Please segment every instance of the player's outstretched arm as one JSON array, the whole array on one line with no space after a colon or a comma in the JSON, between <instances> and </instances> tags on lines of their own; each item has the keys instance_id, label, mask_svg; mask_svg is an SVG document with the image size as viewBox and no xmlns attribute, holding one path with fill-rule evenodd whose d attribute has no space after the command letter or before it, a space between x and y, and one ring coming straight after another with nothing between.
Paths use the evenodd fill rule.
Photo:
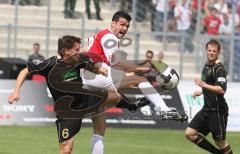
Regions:
<instances>
[{"instance_id":1,"label":"player's outstretched arm","mask_svg":"<svg viewBox=\"0 0 240 154\"><path fill-rule=\"evenodd\" d=\"M129 73L134 72L146 72L150 70L150 68L148 67L135 65L130 63L119 62L118 64L113 67L117 69L123 70Z\"/></svg>"},{"instance_id":2,"label":"player's outstretched arm","mask_svg":"<svg viewBox=\"0 0 240 154\"><path fill-rule=\"evenodd\" d=\"M27 67L23 69L19 74L17 78L15 87L11 95L9 96L8 101L10 104L11 104L18 101L20 99L20 95L19 92L20 94L20 89L26 78L29 72L28 71Z\"/></svg>"}]
</instances>

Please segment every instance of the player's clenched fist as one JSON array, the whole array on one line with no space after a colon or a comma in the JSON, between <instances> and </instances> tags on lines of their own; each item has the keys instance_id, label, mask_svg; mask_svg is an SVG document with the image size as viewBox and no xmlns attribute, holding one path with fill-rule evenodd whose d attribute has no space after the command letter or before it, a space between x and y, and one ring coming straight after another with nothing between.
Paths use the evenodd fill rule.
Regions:
<instances>
[{"instance_id":1,"label":"player's clenched fist","mask_svg":"<svg viewBox=\"0 0 240 154\"><path fill-rule=\"evenodd\" d=\"M203 87L205 83L204 81L203 81L199 78L195 78L194 80L195 84L201 87Z\"/></svg>"},{"instance_id":2,"label":"player's clenched fist","mask_svg":"<svg viewBox=\"0 0 240 154\"><path fill-rule=\"evenodd\" d=\"M8 98L8 103L11 104L18 101L20 98L20 97L19 93L15 92L13 92Z\"/></svg>"},{"instance_id":3,"label":"player's clenched fist","mask_svg":"<svg viewBox=\"0 0 240 154\"><path fill-rule=\"evenodd\" d=\"M202 91L195 91L192 95L194 99L198 96L200 96L202 93Z\"/></svg>"}]
</instances>

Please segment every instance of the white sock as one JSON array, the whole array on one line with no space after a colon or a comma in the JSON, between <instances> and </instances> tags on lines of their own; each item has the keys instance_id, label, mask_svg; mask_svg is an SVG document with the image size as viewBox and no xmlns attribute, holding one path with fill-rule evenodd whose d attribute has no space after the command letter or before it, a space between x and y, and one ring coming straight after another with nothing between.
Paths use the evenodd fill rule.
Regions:
<instances>
[{"instance_id":1,"label":"white sock","mask_svg":"<svg viewBox=\"0 0 240 154\"><path fill-rule=\"evenodd\" d=\"M97 134L93 134L92 139L91 150L91 154L103 154L104 152L103 137L103 136Z\"/></svg>"},{"instance_id":2,"label":"white sock","mask_svg":"<svg viewBox=\"0 0 240 154\"><path fill-rule=\"evenodd\" d=\"M145 82L141 82L138 86L138 87L146 98L152 103L153 103L158 110L164 111L168 111L170 110L168 106L166 105L164 101L160 95L156 90L150 83L151 82L146 81Z\"/></svg>"}]
</instances>

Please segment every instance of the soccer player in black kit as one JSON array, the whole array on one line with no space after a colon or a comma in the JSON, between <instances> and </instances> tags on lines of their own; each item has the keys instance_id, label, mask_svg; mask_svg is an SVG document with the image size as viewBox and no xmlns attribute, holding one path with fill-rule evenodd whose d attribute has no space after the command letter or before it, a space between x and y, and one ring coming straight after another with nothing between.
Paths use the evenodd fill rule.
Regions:
<instances>
[{"instance_id":1,"label":"soccer player in black kit","mask_svg":"<svg viewBox=\"0 0 240 154\"><path fill-rule=\"evenodd\" d=\"M226 131L228 115L228 106L225 100L224 95L226 91L227 87L227 78L226 80L227 72L221 62L220 63L219 57L221 46L219 42L215 40L211 40L206 44L207 56L207 62L204 67L202 71L201 78L195 78L194 83L202 88L201 92L200 90L193 93L193 97L200 96L202 93L204 97L204 105L202 109L197 113L189 124L187 128L185 133L187 139L191 141L195 144L211 153L216 154L233 154L232 150L226 139ZM205 137L210 131L217 147L210 143Z\"/></svg>"},{"instance_id":2,"label":"soccer player in black kit","mask_svg":"<svg viewBox=\"0 0 240 154\"><path fill-rule=\"evenodd\" d=\"M11 104L20 99L20 89L28 74L39 74L46 77L47 84L50 91L55 102L55 107L57 119L56 122L58 134L60 154L71 154L73 147L73 138L79 131L81 129L82 119L87 112L97 113L110 103L118 103L112 105L118 105L123 108L133 109L133 107L138 107L136 103L129 104L120 98L122 98L120 94L105 91L94 87L87 87L82 84L82 80L80 74L80 68L83 68L95 73L107 74L107 69L96 64L87 56L83 53L80 53L80 47L81 39L74 36L67 35L58 39L58 54L61 56L54 56L49 58L38 64L31 63L27 63L27 67L19 73L14 90L7 100ZM92 117L93 123L93 130L92 147L96 147L95 142L99 146L104 146L99 144L99 138L103 136L105 132L106 123L104 114L98 114ZM61 117L58 111L61 110L68 113L70 117ZM85 113L78 112L74 109L84 109ZM74 111L72 111L68 108L64 108L70 104ZM83 117L75 114L81 113ZM93 148L91 152L94 153ZM122 100L119 103L118 100ZM103 149L103 147L99 149Z\"/></svg>"}]
</instances>

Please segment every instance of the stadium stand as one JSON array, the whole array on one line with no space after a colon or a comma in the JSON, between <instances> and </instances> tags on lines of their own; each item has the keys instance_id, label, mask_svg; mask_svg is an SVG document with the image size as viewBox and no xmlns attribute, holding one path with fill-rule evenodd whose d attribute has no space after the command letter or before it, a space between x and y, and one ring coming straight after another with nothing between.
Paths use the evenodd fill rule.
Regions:
<instances>
[{"instance_id":1,"label":"stadium stand","mask_svg":"<svg viewBox=\"0 0 240 154\"><path fill-rule=\"evenodd\" d=\"M57 49L56 41L59 36L66 34L70 34L79 35L84 38L84 43L86 45L87 37L92 35L99 30L105 28L109 25L112 14L121 7L120 1L115 1L115 3L106 0L101 3L101 15L104 20L88 20L85 11L85 0L78 0L76 6L76 11L81 18L77 19L65 19L63 11L64 9L63 1L57 0L50 0L51 4L48 5L49 1L42 0L40 6L28 5L19 5L17 8L8 1L4 1L0 5L0 16L1 20L0 29L0 57L20 57L26 59L29 54L31 44L37 41L42 45L42 50L45 57L48 57L55 54ZM131 26L129 30L130 32L127 37L131 38L132 40L131 44L126 47L121 48L128 53L128 59L134 59L137 55L138 59L143 59L146 50L153 50L156 54L159 50L164 51L165 57L165 61L172 67L180 71L181 79L192 79L199 73L198 66L200 69L204 61L198 56L202 57L206 40L204 35L199 38L192 37L193 44L197 47L193 53L180 54L179 50L181 47L179 42L174 41L168 42L156 40L152 32L153 29L152 24L152 15L155 13L147 6L144 11L137 12L137 16L145 14L145 18L139 22L137 18L136 25ZM15 10L18 10L18 20L14 19L16 14ZM144 4L144 3L136 5L141 8ZM127 5L132 5L130 1L126 1ZM16 23L18 27L16 31L14 27ZM196 1L194 1L195 10L196 12ZM95 10L93 4L91 10ZM50 11L50 16L48 16L48 11ZM137 49L138 53L133 52ZM171 2L171 7L174 6ZM130 6L130 13L132 11ZM196 28L196 25L195 25L192 26ZM83 34L83 28L85 29ZM196 24L195 20L193 23ZM15 42L15 37L17 41Z\"/></svg>"}]
</instances>

